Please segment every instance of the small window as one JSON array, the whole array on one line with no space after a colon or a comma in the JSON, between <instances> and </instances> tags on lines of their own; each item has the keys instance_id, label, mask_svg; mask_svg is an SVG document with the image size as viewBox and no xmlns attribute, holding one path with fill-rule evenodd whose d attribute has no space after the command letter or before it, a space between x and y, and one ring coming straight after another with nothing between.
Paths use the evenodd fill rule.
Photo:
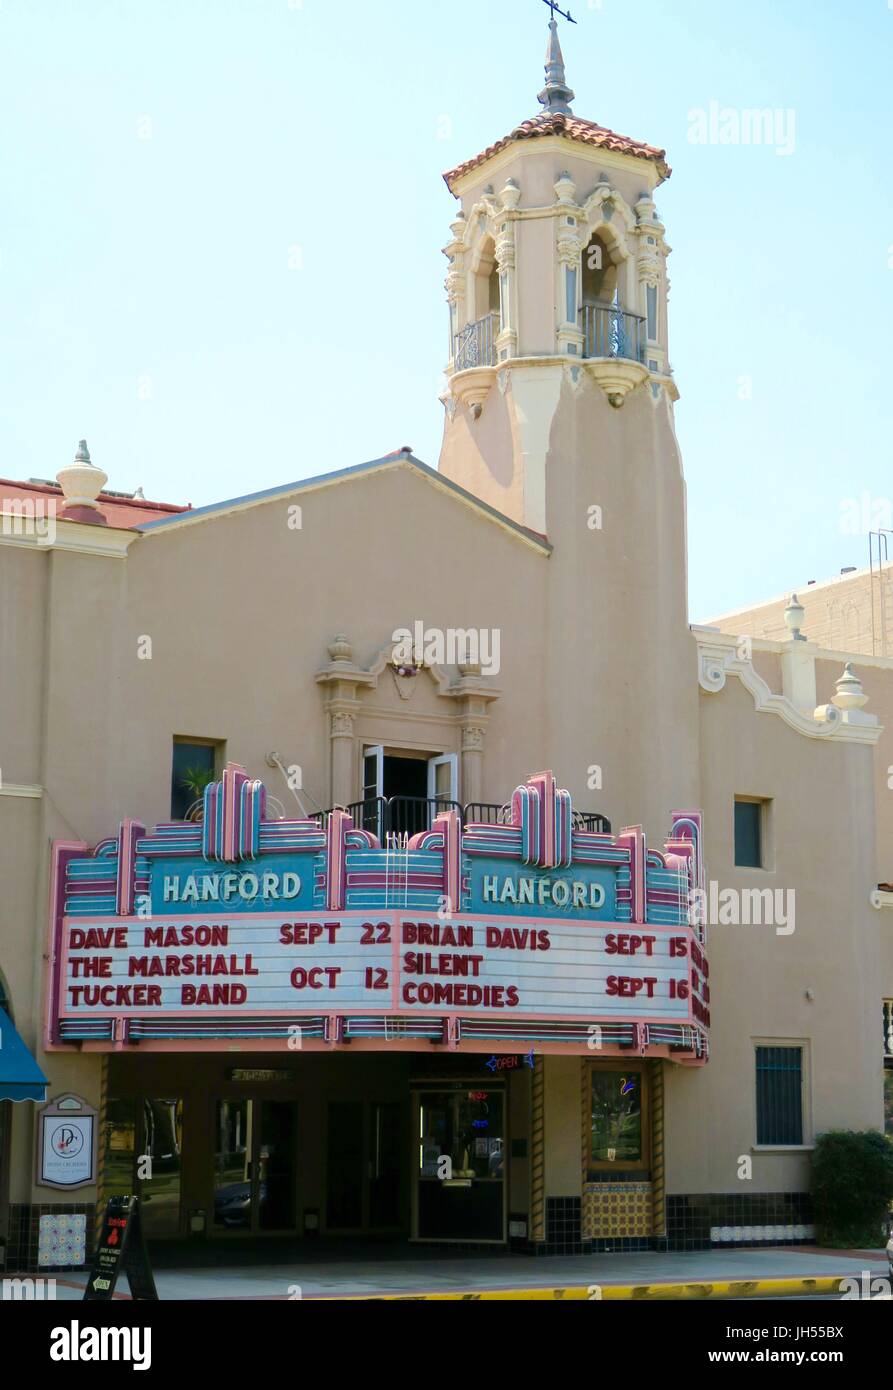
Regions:
<instances>
[{"instance_id":1,"label":"small window","mask_svg":"<svg viewBox=\"0 0 893 1390\"><path fill-rule=\"evenodd\" d=\"M500 319L501 327L503 331L509 328L510 324L509 283L508 274L504 272L500 275Z\"/></svg>"},{"instance_id":2,"label":"small window","mask_svg":"<svg viewBox=\"0 0 893 1390\"><path fill-rule=\"evenodd\" d=\"M757 1144L771 1146L802 1146L803 1140L803 1047L761 1046L756 1048L757 1132Z\"/></svg>"},{"instance_id":3,"label":"small window","mask_svg":"<svg viewBox=\"0 0 893 1390\"><path fill-rule=\"evenodd\" d=\"M566 322L577 324L577 269L568 266L566 276Z\"/></svg>"},{"instance_id":4,"label":"small window","mask_svg":"<svg viewBox=\"0 0 893 1390\"><path fill-rule=\"evenodd\" d=\"M658 329L658 296L657 287L649 285L647 289L647 333L649 341L656 342L659 336Z\"/></svg>"},{"instance_id":5,"label":"small window","mask_svg":"<svg viewBox=\"0 0 893 1390\"><path fill-rule=\"evenodd\" d=\"M763 868L763 803L759 801L736 799L734 809L735 866L747 868Z\"/></svg>"},{"instance_id":6,"label":"small window","mask_svg":"<svg viewBox=\"0 0 893 1390\"><path fill-rule=\"evenodd\" d=\"M218 777L220 769L219 750L221 746L215 742L175 738L173 746L171 800L171 819L175 821L185 821L192 807L202 801L205 787Z\"/></svg>"}]
</instances>

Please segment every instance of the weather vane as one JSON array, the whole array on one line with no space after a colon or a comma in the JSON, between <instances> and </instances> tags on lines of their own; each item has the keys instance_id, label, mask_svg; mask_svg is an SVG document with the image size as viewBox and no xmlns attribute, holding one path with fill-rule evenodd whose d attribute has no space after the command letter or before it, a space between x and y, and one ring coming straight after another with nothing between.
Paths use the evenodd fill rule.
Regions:
<instances>
[{"instance_id":1,"label":"weather vane","mask_svg":"<svg viewBox=\"0 0 893 1390\"><path fill-rule=\"evenodd\" d=\"M561 10L554 0L542 0L549 7L552 14L552 21L554 21L556 13L570 22L576 24L577 22L569 12L565 12Z\"/></svg>"}]
</instances>

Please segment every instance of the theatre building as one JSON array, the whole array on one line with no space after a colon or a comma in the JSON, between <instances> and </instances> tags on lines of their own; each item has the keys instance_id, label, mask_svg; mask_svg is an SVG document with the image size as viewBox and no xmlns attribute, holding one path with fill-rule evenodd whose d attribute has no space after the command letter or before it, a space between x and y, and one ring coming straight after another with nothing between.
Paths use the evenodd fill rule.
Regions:
<instances>
[{"instance_id":1,"label":"theatre building","mask_svg":"<svg viewBox=\"0 0 893 1390\"><path fill-rule=\"evenodd\" d=\"M92 1248L97 1208L114 1193L137 1192L150 1240L188 1242L236 1261L242 1240L392 1241L557 1253L811 1242L810 1152L821 1131L885 1127L885 1063L893 1060L893 923L887 778L893 752L881 721L893 660L863 666L802 639L799 605L787 604L784 632L771 640L689 625L686 598L685 486L673 419L679 393L669 364L668 241L654 198L670 172L664 152L576 116L553 23L540 112L446 176L457 205L446 250L450 333L442 456L434 469L404 449L357 467L333 456L305 480L194 510L114 493L84 444L54 482L0 482L0 866L0 1259L10 1271L78 1265Z\"/></svg>"}]
</instances>

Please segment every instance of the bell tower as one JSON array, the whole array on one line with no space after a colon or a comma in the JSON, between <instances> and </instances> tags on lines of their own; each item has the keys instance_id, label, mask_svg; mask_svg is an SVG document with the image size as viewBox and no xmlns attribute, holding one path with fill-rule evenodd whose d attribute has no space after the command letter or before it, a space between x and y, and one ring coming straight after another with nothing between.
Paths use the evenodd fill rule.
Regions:
<instances>
[{"instance_id":1,"label":"bell tower","mask_svg":"<svg viewBox=\"0 0 893 1390\"><path fill-rule=\"evenodd\" d=\"M445 249L450 325L446 429L440 469L532 529L547 533L543 447L563 384L597 387L611 408L620 411L634 392L650 395L653 402L671 404L678 396L669 367L666 262L669 251L653 192L670 174L664 152L575 116L555 18L551 19L545 85L538 99L544 111L444 177L460 205Z\"/></svg>"},{"instance_id":2,"label":"bell tower","mask_svg":"<svg viewBox=\"0 0 893 1390\"><path fill-rule=\"evenodd\" d=\"M548 610L537 638L546 669L566 677L566 702L593 731L592 765L612 767L608 799L616 816L649 817L656 835L673 806L697 801L697 680L687 609L685 486L673 420L678 393L669 364L667 242L654 194L671 173L664 151L577 116L554 16L549 31L541 111L444 176L459 205L446 246L450 341L440 472L507 516L547 538L553 547L546 576ZM570 771L582 756L568 720L548 732L554 762Z\"/></svg>"}]
</instances>

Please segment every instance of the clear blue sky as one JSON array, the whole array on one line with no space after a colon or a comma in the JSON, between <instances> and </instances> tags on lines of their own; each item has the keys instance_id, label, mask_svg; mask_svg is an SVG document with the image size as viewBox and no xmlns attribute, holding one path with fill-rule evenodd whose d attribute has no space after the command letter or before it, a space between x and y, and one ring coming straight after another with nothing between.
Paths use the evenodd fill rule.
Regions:
<instances>
[{"instance_id":1,"label":"clear blue sky","mask_svg":"<svg viewBox=\"0 0 893 1390\"><path fill-rule=\"evenodd\" d=\"M454 205L439 175L537 112L549 13L538 0L324 0L0 0L0 449L0 475L54 477L84 435L114 488L197 505L372 458L405 444L436 465L442 419L438 395L447 335L442 248ZM579 25L561 27L576 113L668 149L675 175L658 197L672 247L671 355L682 394L676 417L688 481L692 617L698 620L867 561L868 538L841 530L841 505L847 498L890 498L893 407L889 332L893 294L893 195L890 178L893 11L884 0L591 0L569 0ZM794 111L796 147L788 157L766 147L692 144L688 112L711 105ZM752 378L752 398L741 400L741 377Z\"/></svg>"}]
</instances>

